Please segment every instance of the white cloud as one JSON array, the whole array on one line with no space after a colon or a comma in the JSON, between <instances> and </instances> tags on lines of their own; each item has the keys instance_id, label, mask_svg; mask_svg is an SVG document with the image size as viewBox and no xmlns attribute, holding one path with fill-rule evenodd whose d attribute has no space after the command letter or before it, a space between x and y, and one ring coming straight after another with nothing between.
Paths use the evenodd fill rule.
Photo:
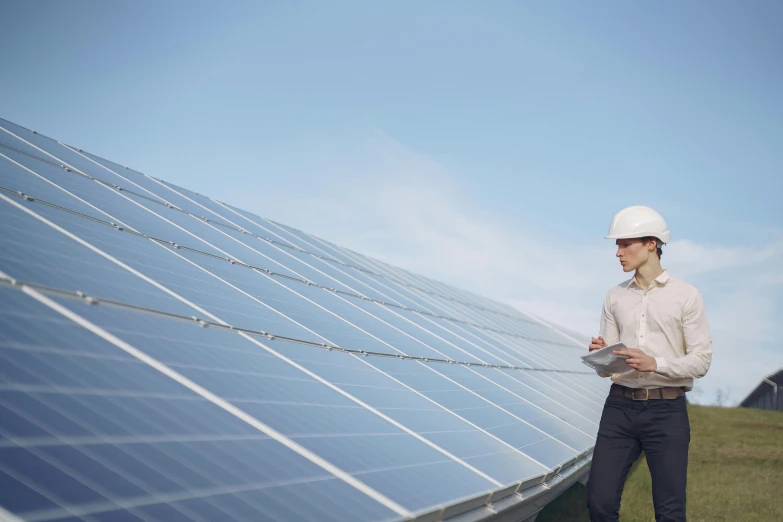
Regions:
<instances>
[{"instance_id":1,"label":"white cloud","mask_svg":"<svg viewBox=\"0 0 783 522\"><path fill-rule=\"evenodd\" d=\"M779 337L779 325L775 317L775 297L765 290L753 287L735 292L728 292L721 297L709 311L711 330L717 334L742 332L743 343L753 343L757 342L768 343L775 342Z\"/></svg>"},{"instance_id":2,"label":"white cloud","mask_svg":"<svg viewBox=\"0 0 783 522\"><path fill-rule=\"evenodd\" d=\"M687 239L673 242L667 249L666 259L667 264L675 268L682 278L686 278L700 274L734 268L763 267L775 262L779 263L783 256L783 240L774 240L761 248L741 247L726 245L717 245L699 244ZM758 274L748 273L756 282ZM765 270L771 277L773 270Z\"/></svg>"},{"instance_id":3,"label":"white cloud","mask_svg":"<svg viewBox=\"0 0 783 522\"><path fill-rule=\"evenodd\" d=\"M452 173L427 157L413 152L379 131L342 154L333 153L318 159L319 186L323 186L323 178L332 181L323 192L311 195L285 193L271 194L261 187L223 196L237 205L398 266L528 310L545 319L589 335L597 332L600 306L606 290L629 276L620 272L613 258L607 260L607 250L579 244L558 245L522 224L507 222L501 213L476 207ZM701 244L685 238L667 245L663 263L676 275L699 286L704 291L713 330L715 357L709 375L697 383L701 402L713 401L717 389L731 389L731 399L738 402L773 366L783 366L783 357L776 357L770 346L775 340L777 326L776 309L781 297L783 241L777 236L762 248ZM264 208L258 208L255 194L264 193Z\"/></svg>"}]
</instances>

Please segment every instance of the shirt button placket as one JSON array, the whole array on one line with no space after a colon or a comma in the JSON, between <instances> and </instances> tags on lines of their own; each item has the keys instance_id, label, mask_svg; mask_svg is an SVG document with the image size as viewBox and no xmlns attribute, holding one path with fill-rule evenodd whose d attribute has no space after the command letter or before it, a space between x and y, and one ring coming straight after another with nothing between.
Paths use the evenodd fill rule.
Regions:
<instances>
[{"instance_id":1,"label":"shirt button placket","mask_svg":"<svg viewBox=\"0 0 783 522\"><path fill-rule=\"evenodd\" d=\"M646 317L647 299L647 291L643 291L642 304L640 317L639 321L638 342L637 344L640 350L642 348L646 326L645 315ZM642 374L637 371L636 376L637 380L642 378Z\"/></svg>"},{"instance_id":2,"label":"shirt button placket","mask_svg":"<svg viewBox=\"0 0 783 522\"><path fill-rule=\"evenodd\" d=\"M646 290L643 295L640 321L639 330L639 342L638 342L640 349L642 346L644 341L644 337L646 332L646 315L648 299L648 293Z\"/></svg>"}]
</instances>

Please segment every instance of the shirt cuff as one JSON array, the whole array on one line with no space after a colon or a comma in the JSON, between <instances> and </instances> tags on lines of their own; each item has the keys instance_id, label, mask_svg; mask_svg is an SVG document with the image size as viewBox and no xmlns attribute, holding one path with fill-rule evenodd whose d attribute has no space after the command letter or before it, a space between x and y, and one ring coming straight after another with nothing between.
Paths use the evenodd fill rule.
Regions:
<instances>
[{"instance_id":1,"label":"shirt cuff","mask_svg":"<svg viewBox=\"0 0 783 522\"><path fill-rule=\"evenodd\" d=\"M668 367L667 363L666 358L662 357L654 357L656 364L657 368L656 368L655 372L664 375L666 375Z\"/></svg>"}]
</instances>

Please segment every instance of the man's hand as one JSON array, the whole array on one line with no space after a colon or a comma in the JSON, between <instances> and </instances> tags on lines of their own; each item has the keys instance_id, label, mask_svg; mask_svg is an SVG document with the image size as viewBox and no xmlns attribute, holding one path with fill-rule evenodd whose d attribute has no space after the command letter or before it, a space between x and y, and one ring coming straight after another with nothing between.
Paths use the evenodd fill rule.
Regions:
<instances>
[{"instance_id":1,"label":"man's hand","mask_svg":"<svg viewBox=\"0 0 783 522\"><path fill-rule=\"evenodd\" d=\"M589 346L589 351L593 352L591 351L597 350L606 346L606 343L602 337L603 336L599 336L598 338L593 337L592 339L591 337L591 343Z\"/></svg>"},{"instance_id":2,"label":"man's hand","mask_svg":"<svg viewBox=\"0 0 783 522\"><path fill-rule=\"evenodd\" d=\"M628 357L625 362L632 368L640 372L653 372L657 370L657 364L655 358L648 355L638 348L628 348L624 350L614 350L613 353L620 355L626 356Z\"/></svg>"}]
</instances>

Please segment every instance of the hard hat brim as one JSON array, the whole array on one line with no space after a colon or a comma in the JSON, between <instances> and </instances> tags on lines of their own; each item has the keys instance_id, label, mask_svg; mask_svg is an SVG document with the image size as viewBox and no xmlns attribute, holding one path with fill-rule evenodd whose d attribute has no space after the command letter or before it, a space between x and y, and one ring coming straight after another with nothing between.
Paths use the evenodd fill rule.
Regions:
<instances>
[{"instance_id":1,"label":"hard hat brim","mask_svg":"<svg viewBox=\"0 0 783 522\"><path fill-rule=\"evenodd\" d=\"M665 239L659 236L664 234L652 233L641 233L638 232L630 234L621 234L609 235L605 236L605 239L640 239L644 237L654 237L659 240L665 244L668 243L669 238L667 234Z\"/></svg>"}]
</instances>

